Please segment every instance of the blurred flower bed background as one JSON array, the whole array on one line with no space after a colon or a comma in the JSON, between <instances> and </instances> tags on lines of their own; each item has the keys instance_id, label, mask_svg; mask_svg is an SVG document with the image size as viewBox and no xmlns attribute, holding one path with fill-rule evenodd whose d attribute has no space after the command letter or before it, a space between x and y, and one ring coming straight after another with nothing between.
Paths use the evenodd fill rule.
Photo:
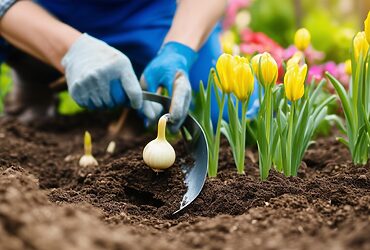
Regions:
<instances>
[{"instance_id":1,"label":"blurred flower bed background","mask_svg":"<svg viewBox=\"0 0 370 250\"><path fill-rule=\"evenodd\" d=\"M349 59L351 41L356 33L360 29L370 6L370 1L362 0L286 0L282 1L270 0L231 0L223 24L222 47L225 52L233 54L239 54L250 57L257 53L269 52L279 64L279 72L283 73L283 63L295 53L296 49L293 44L294 33L298 28L305 27L310 31L312 38L312 46L304 53L309 67L308 81L315 79L319 82L324 76L324 72L328 71L347 85L350 78L346 72L345 61Z\"/></svg>"}]
</instances>

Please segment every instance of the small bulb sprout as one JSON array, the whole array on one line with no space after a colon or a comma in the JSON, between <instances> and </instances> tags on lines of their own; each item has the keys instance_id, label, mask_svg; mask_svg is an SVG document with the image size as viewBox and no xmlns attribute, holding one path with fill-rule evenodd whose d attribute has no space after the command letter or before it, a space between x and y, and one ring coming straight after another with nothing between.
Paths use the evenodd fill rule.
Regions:
<instances>
[{"instance_id":1,"label":"small bulb sprout","mask_svg":"<svg viewBox=\"0 0 370 250\"><path fill-rule=\"evenodd\" d=\"M157 138L148 143L145 147L143 151L143 159L146 164L155 171L158 172L162 171L170 167L174 164L176 156L175 152L173 148L170 143L166 140L165 129L166 131L166 124L169 119L169 114L165 114L159 119L158 126L158 131Z\"/></svg>"},{"instance_id":2,"label":"small bulb sprout","mask_svg":"<svg viewBox=\"0 0 370 250\"><path fill-rule=\"evenodd\" d=\"M84 137L84 155L80 158L79 163L80 166L83 167L91 167L98 166L98 164L97 160L93 157L92 152L92 147L91 136L89 132L87 131L86 130Z\"/></svg>"},{"instance_id":3,"label":"small bulb sprout","mask_svg":"<svg viewBox=\"0 0 370 250\"><path fill-rule=\"evenodd\" d=\"M114 154L116 148L116 144L115 141L111 141L108 145L106 151L108 154Z\"/></svg>"}]
</instances>

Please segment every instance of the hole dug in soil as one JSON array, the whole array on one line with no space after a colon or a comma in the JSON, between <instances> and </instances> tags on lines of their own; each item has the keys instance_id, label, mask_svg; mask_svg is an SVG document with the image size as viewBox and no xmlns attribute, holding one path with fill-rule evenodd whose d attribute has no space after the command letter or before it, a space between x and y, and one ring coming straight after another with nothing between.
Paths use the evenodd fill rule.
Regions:
<instances>
[{"instance_id":1,"label":"hole dug in soil","mask_svg":"<svg viewBox=\"0 0 370 250\"><path fill-rule=\"evenodd\" d=\"M154 198L154 194L150 192L143 191L128 187L125 188L125 193L126 193L130 202L135 205L139 206L146 205L158 208L163 206L165 204L162 200Z\"/></svg>"},{"instance_id":2,"label":"hole dug in soil","mask_svg":"<svg viewBox=\"0 0 370 250\"><path fill-rule=\"evenodd\" d=\"M262 182L258 180L258 166L247 157L247 175L237 175L227 143L223 142L220 158L220 171L217 179L208 179L199 198L182 213L176 216L171 215L178 207L185 189L179 162L184 158L182 142L175 145L178 156L175 166L158 175L144 165L141 154L144 145L152 138L153 134L136 136L129 140L123 136L117 138L117 152L112 156L106 154L105 150L110 140L106 135L106 122L87 117L82 119L74 118L69 121L40 129L23 126L11 120L0 119L0 228L0 249L198 249L370 249L370 166L354 166L349 163L348 151L333 138L321 138L308 150L297 178L286 178L273 170L268 181ZM93 138L93 152L100 164L97 168L81 170L77 162L82 152L82 137L84 130L89 130Z\"/></svg>"}]
</instances>

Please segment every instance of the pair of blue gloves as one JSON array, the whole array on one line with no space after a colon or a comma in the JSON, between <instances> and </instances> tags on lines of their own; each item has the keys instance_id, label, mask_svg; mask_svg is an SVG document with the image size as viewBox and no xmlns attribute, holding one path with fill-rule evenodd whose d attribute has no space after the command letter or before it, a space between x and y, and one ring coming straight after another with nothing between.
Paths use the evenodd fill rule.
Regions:
<instances>
[{"instance_id":1,"label":"pair of blue gloves","mask_svg":"<svg viewBox=\"0 0 370 250\"><path fill-rule=\"evenodd\" d=\"M162 107L158 104L147 101L143 101L142 94L142 87L151 92L156 92L160 86L166 88L171 95L172 99L170 110L172 126L172 130L176 131L184 120L189 109L192 94L188 74L191 67L197 57L197 53L190 48L180 43L174 42L168 42L161 48L157 55L148 65L144 71L141 82L141 86L136 76L131 63L128 57L118 50L99 40L92 37L87 34L83 34L71 47L62 60L68 85L69 92L72 97L79 105L90 109L109 108L117 106L130 106L135 109L139 110L150 120L155 121L162 112Z\"/></svg>"}]
</instances>

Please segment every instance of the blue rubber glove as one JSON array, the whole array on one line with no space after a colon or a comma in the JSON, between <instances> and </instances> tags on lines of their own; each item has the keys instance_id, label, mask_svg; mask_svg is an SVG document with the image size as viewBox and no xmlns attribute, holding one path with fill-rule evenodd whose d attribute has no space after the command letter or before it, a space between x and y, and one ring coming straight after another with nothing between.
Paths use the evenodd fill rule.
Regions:
<instances>
[{"instance_id":1,"label":"blue rubber glove","mask_svg":"<svg viewBox=\"0 0 370 250\"><path fill-rule=\"evenodd\" d=\"M82 34L71 47L62 60L62 65L64 66L66 78L70 95L80 106L87 107L91 109L100 108L109 108L120 105L125 105L130 106L135 109L141 108L142 104L142 90L133 69L130 61L126 56L116 49L101 41L92 37L87 34Z\"/></svg>"},{"instance_id":2,"label":"blue rubber glove","mask_svg":"<svg viewBox=\"0 0 370 250\"><path fill-rule=\"evenodd\" d=\"M145 69L142 77L143 87L149 91L155 93L160 86L166 88L172 97L172 100L170 110L170 128L173 132L177 131L185 119L189 109L192 93L188 75L190 69L197 57L197 53L190 48L178 42L167 42L160 50L157 55L148 65ZM156 104L145 101L143 108L143 113L147 116L149 120L156 120L161 113L162 110Z\"/></svg>"}]
</instances>

